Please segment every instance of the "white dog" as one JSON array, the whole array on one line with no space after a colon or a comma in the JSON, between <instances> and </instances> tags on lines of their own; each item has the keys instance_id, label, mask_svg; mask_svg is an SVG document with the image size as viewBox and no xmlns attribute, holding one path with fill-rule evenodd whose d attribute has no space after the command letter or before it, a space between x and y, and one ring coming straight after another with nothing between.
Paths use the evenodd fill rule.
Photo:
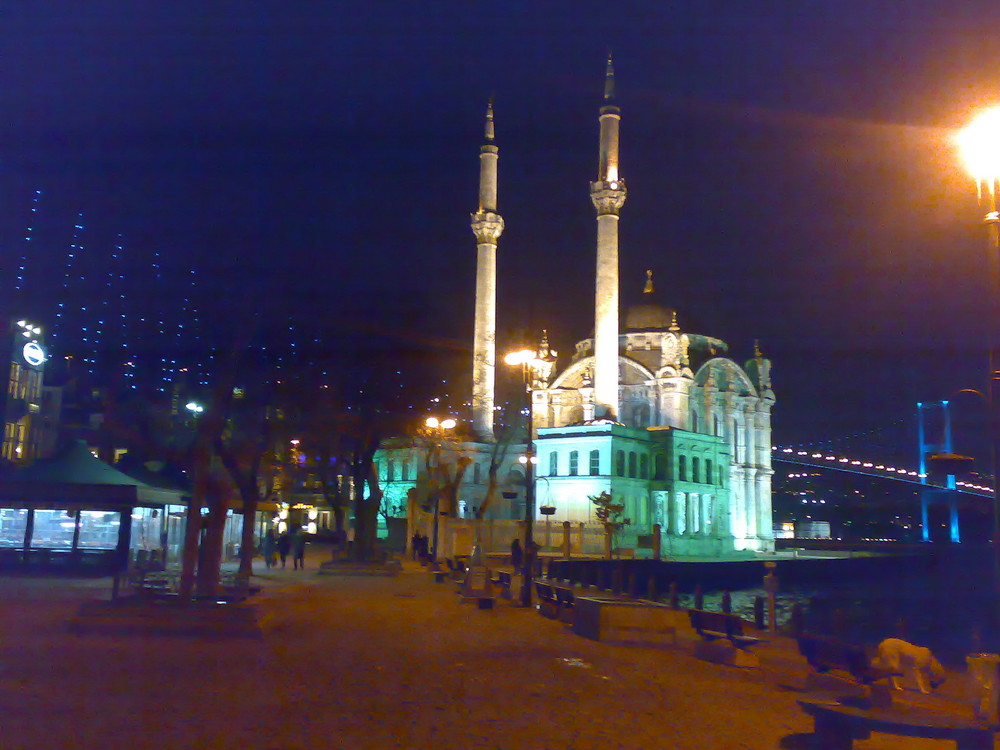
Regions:
<instances>
[{"instance_id":1,"label":"white dog","mask_svg":"<svg viewBox=\"0 0 1000 750\"><path fill-rule=\"evenodd\" d=\"M938 687L946 679L946 671L928 648L918 646L897 638L888 638L879 643L877 656L872 662L872 666L882 670L912 676L921 692L925 694ZM890 677L894 689L899 690L903 689L898 676L894 675Z\"/></svg>"}]
</instances>

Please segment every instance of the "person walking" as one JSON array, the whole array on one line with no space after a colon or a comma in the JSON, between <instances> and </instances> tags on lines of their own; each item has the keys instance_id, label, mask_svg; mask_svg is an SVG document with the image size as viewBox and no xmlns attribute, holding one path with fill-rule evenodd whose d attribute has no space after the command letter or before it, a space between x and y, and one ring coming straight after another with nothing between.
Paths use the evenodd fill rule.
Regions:
<instances>
[{"instance_id":1,"label":"person walking","mask_svg":"<svg viewBox=\"0 0 1000 750\"><path fill-rule=\"evenodd\" d=\"M261 551L266 567L269 569L275 566L276 562L277 540L274 528L270 527L266 532L262 541L261 547Z\"/></svg>"},{"instance_id":2,"label":"person walking","mask_svg":"<svg viewBox=\"0 0 1000 750\"><path fill-rule=\"evenodd\" d=\"M511 563L514 570L516 572L520 571L523 558L523 552L519 539L515 538L511 544Z\"/></svg>"},{"instance_id":3,"label":"person walking","mask_svg":"<svg viewBox=\"0 0 1000 750\"><path fill-rule=\"evenodd\" d=\"M287 557L289 553L291 545L291 541L287 532L283 532L278 536L276 545L278 554L280 558L282 568L285 569Z\"/></svg>"},{"instance_id":4,"label":"person walking","mask_svg":"<svg viewBox=\"0 0 1000 750\"><path fill-rule=\"evenodd\" d=\"M293 567L295 570L304 569L304 554L306 541L305 532L301 526L297 526L292 533L291 538L291 548L293 560Z\"/></svg>"}]
</instances>

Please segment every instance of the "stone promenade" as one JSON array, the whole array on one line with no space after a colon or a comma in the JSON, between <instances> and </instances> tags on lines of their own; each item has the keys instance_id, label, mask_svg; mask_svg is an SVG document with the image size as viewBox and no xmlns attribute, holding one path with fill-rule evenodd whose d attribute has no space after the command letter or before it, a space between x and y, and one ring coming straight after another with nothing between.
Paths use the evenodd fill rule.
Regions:
<instances>
[{"instance_id":1,"label":"stone promenade","mask_svg":"<svg viewBox=\"0 0 1000 750\"><path fill-rule=\"evenodd\" d=\"M313 558L307 571L261 572L262 593L256 599L269 618L263 640L86 636L69 635L65 624L83 598L108 597L109 582L0 578L0 748L7 750L322 750L338 748L405 748L461 750L484 748L607 750L614 748L807 748L811 723L794 704L806 672L790 640L778 638L759 648L764 667L747 671L701 662L692 656L693 633L681 631L677 647L612 645L583 639L562 624L502 602L491 612L458 602L453 584L434 584L427 571L408 562L399 578L318 577ZM855 745L860 748L943 748L943 743L877 735ZM946 695L958 699L961 688L957 676Z\"/></svg>"}]
</instances>

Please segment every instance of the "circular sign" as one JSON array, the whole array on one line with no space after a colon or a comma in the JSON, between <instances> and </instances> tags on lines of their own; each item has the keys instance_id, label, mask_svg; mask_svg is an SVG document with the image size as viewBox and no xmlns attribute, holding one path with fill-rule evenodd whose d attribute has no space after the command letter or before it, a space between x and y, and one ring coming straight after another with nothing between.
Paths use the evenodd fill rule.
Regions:
<instances>
[{"instance_id":1,"label":"circular sign","mask_svg":"<svg viewBox=\"0 0 1000 750\"><path fill-rule=\"evenodd\" d=\"M22 352L23 357L27 364L34 366L38 366L42 364L46 358L44 350L37 342L31 341L24 345Z\"/></svg>"}]
</instances>

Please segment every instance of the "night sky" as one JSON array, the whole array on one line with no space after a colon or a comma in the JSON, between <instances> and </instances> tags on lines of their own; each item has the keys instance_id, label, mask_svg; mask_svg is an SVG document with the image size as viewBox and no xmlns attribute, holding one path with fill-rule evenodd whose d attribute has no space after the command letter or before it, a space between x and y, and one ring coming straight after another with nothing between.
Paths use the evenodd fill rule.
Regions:
<instances>
[{"instance_id":1,"label":"night sky","mask_svg":"<svg viewBox=\"0 0 1000 750\"><path fill-rule=\"evenodd\" d=\"M108 289L128 288L128 314L175 327L180 320L217 343L256 314L270 323L271 343L319 338L332 353L359 334L423 353L424 376L468 380L476 247L468 222L476 200L484 103L495 95L500 165L500 210L507 224L499 246L501 348L526 332L548 328L554 348L566 353L592 330L596 224L587 188L597 169L598 117L606 52L613 49L622 122L622 172L630 193L621 220L622 304L634 302L651 267L661 302L679 309L681 327L724 338L740 363L751 355L755 338L774 362L776 443L807 442L870 431L911 418L916 399L946 398L956 389L982 386L989 335L985 243L973 184L959 166L950 138L976 108L1000 101L996 37L1000 6L986 2L586 2L214 2L131 3L96 1L24 3L1 18L0 230L5 298L52 327L59 299L72 308L102 304ZM79 213L85 227L75 275L63 290L67 254ZM53 344L57 354L81 345L69 312ZM111 280L107 257L117 242L121 249Z\"/></svg>"}]
</instances>

